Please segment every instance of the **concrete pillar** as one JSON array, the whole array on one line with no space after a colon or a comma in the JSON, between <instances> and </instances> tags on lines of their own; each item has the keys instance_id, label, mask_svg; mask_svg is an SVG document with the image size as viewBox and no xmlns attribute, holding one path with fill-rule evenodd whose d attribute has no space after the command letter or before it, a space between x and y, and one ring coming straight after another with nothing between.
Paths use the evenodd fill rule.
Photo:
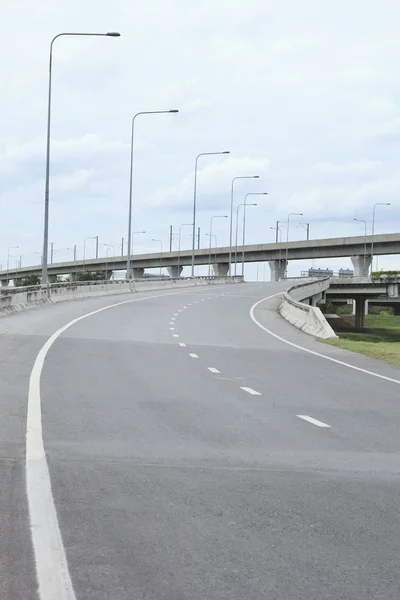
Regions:
<instances>
[{"instance_id":1,"label":"concrete pillar","mask_svg":"<svg viewBox=\"0 0 400 600\"><path fill-rule=\"evenodd\" d=\"M272 261L268 261L271 273L271 281L278 281L282 278L284 277L287 265L287 261L285 260L270 260Z\"/></svg>"},{"instance_id":2,"label":"concrete pillar","mask_svg":"<svg viewBox=\"0 0 400 600\"><path fill-rule=\"evenodd\" d=\"M229 263L218 263L213 265L213 267L214 275L218 277L227 277L228 275L229 267Z\"/></svg>"},{"instance_id":3,"label":"concrete pillar","mask_svg":"<svg viewBox=\"0 0 400 600\"><path fill-rule=\"evenodd\" d=\"M400 303L397 303L393 305L393 314L396 316L400 316Z\"/></svg>"},{"instance_id":4,"label":"concrete pillar","mask_svg":"<svg viewBox=\"0 0 400 600\"><path fill-rule=\"evenodd\" d=\"M133 268L133 279L142 279L144 275L144 268Z\"/></svg>"},{"instance_id":5,"label":"concrete pillar","mask_svg":"<svg viewBox=\"0 0 400 600\"><path fill-rule=\"evenodd\" d=\"M69 276L69 281L73 282L77 280L77 274L75 271L74 273L70 273Z\"/></svg>"},{"instance_id":6,"label":"concrete pillar","mask_svg":"<svg viewBox=\"0 0 400 600\"><path fill-rule=\"evenodd\" d=\"M105 280L110 280L112 278L113 272L112 270L108 270L106 271L102 271L104 281Z\"/></svg>"},{"instance_id":7,"label":"concrete pillar","mask_svg":"<svg viewBox=\"0 0 400 600\"><path fill-rule=\"evenodd\" d=\"M9 280L5 279L1 279L1 286L3 287L7 287L9 284Z\"/></svg>"},{"instance_id":8,"label":"concrete pillar","mask_svg":"<svg viewBox=\"0 0 400 600\"><path fill-rule=\"evenodd\" d=\"M49 283L56 283L57 281L57 276L55 275L48 275L48 279Z\"/></svg>"},{"instance_id":9,"label":"concrete pillar","mask_svg":"<svg viewBox=\"0 0 400 600\"><path fill-rule=\"evenodd\" d=\"M179 278L182 272L183 268L184 267L180 266L174 265L175 266L171 266L167 267L167 270L171 278Z\"/></svg>"},{"instance_id":10,"label":"concrete pillar","mask_svg":"<svg viewBox=\"0 0 400 600\"><path fill-rule=\"evenodd\" d=\"M371 265L371 256L366 255L365 260L365 270L364 267L364 255L359 256L351 256L351 260L353 264L354 276L357 277L368 276L369 272L369 269Z\"/></svg>"},{"instance_id":11,"label":"concrete pillar","mask_svg":"<svg viewBox=\"0 0 400 600\"><path fill-rule=\"evenodd\" d=\"M355 309L355 327L358 329L363 329L364 327L365 313L365 301L366 301L365 297L360 296L362 297L357 297L355 301L356 306Z\"/></svg>"}]
</instances>

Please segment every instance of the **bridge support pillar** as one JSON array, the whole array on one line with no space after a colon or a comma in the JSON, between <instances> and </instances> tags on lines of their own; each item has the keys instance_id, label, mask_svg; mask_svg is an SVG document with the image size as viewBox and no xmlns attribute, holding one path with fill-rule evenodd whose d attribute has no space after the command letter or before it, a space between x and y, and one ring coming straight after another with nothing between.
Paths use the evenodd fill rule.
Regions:
<instances>
[{"instance_id":1,"label":"bridge support pillar","mask_svg":"<svg viewBox=\"0 0 400 600\"><path fill-rule=\"evenodd\" d=\"M400 303L397 303L393 305L393 315L396 316L400 316Z\"/></svg>"},{"instance_id":2,"label":"bridge support pillar","mask_svg":"<svg viewBox=\"0 0 400 600\"><path fill-rule=\"evenodd\" d=\"M5 279L1 279L1 283L0 281L2 287L7 287L9 284L9 280Z\"/></svg>"},{"instance_id":3,"label":"bridge support pillar","mask_svg":"<svg viewBox=\"0 0 400 600\"><path fill-rule=\"evenodd\" d=\"M227 277L228 275L229 267L229 263L218 263L213 265L213 267L214 275L218 277Z\"/></svg>"},{"instance_id":4,"label":"bridge support pillar","mask_svg":"<svg viewBox=\"0 0 400 600\"><path fill-rule=\"evenodd\" d=\"M48 275L48 279L49 283L56 283L57 281L57 276L55 275Z\"/></svg>"},{"instance_id":5,"label":"bridge support pillar","mask_svg":"<svg viewBox=\"0 0 400 600\"><path fill-rule=\"evenodd\" d=\"M360 277L364 276L367 277L369 273L369 269L371 265L371 256L358 255L360 256L352 256L351 259L354 269L354 277ZM365 269L364 266L364 258L365 260Z\"/></svg>"},{"instance_id":6,"label":"bridge support pillar","mask_svg":"<svg viewBox=\"0 0 400 600\"><path fill-rule=\"evenodd\" d=\"M133 279L142 279L144 275L144 268L134 268L132 269L133 275Z\"/></svg>"},{"instance_id":7,"label":"bridge support pillar","mask_svg":"<svg viewBox=\"0 0 400 600\"><path fill-rule=\"evenodd\" d=\"M270 260L272 261L268 261L271 273L271 281L280 281L280 279L284 277L287 265L287 261L285 260Z\"/></svg>"},{"instance_id":8,"label":"bridge support pillar","mask_svg":"<svg viewBox=\"0 0 400 600\"><path fill-rule=\"evenodd\" d=\"M70 273L69 276L69 281L73 282L77 280L77 274L75 271L74 273Z\"/></svg>"},{"instance_id":9,"label":"bridge support pillar","mask_svg":"<svg viewBox=\"0 0 400 600\"><path fill-rule=\"evenodd\" d=\"M183 268L182 266L178 266L176 265L167 267L168 272L171 278L179 278L181 275Z\"/></svg>"},{"instance_id":10,"label":"bridge support pillar","mask_svg":"<svg viewBox=\"0 0 400 600\"><path fill-rule=\"evenodd\" d=\"M355 327L358 329L362 329L364 328L365 316L365 312L366 298L361 296L362 297L357 297L355 300Z\"/></svg>"}]
</instances>

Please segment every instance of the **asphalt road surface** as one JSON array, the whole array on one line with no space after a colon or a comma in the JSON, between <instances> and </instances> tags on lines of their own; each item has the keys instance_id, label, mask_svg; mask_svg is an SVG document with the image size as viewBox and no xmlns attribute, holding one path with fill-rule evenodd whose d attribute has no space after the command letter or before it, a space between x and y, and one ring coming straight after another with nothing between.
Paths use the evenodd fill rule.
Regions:
<instances>
[{"instance_id":1,"label":"asphalt road surface","mask_svg":"<svg viewBox=\"0 0 400 600\"><path fill-rule=\"evenodd\" d=\"M0 319L0 599L5 600L50 600L45 578L62 571L73 588L62 587L56 597L80 600L290 600L355 599L396 600L400 599L400 384L400 369L326 346L292 328L276 313L277 293L283 289L283 284L239 284L184 290L176 293L160 292L63 303ZM74 319L114 303L113 307L77 321L50 342L40 378L42 432L51 484L50 499L40 486L29 491L36 470L28 465L28 495L25 477L25 444L28 398L31 403L35 376L29 379L40 349L55 331ZM62 554L52 548L49 555L39 543L45 527L60 529ZM29 518L37 512L50 521L33 525L34 552ZM34 559L43 578L39 594ZM266 296L274 296L258 305L250 318L250 308ZM65 552L67 571L57 563ZM51 520L51 503L56 508L57 522ZM46 473L41 474L45 491Z\"/></svg>"}]
</instances>

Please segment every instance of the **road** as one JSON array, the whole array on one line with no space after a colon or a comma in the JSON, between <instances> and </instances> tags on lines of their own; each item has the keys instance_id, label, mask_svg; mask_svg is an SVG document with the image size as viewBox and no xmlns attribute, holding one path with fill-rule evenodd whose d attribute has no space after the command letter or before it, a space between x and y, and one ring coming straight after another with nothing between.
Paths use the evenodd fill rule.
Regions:
<instances>
[{"instance_id":1,"label":"road","mask_svg":"<svg viewBox=\"0 0 400 600\"><path fill-rule=\"evenodd\" d=\"M290 327L275 311L284 283L227 285L60 303L0 320L0 559L0 597L5 600L48 600L49 578L61 571L62 553L67 558L66 589L56 597L81 600L245 600L399 599L400 387L400 369L326 346ZM50 341L40 375L41 423L52 493L46 497L46 472L35 489L35 461L28 461L28 503L25 480L25 442L27 405L34 399L35 369L40 368L40 349L56 330L93 311L100 311L75 322ZM62 549L47 554L41 543L46 527L61 531ZM33 529L34 555L28 512L45 520ZM35 557L42 584L40 595L36 592ZM254 308L252 321L250 308L265 297L272 297ZM50 520L54 505L58 522ZM39 418L32 408L29 419ZM383 375L377 378L361 369Z\"/></svg>"}]
</instances>

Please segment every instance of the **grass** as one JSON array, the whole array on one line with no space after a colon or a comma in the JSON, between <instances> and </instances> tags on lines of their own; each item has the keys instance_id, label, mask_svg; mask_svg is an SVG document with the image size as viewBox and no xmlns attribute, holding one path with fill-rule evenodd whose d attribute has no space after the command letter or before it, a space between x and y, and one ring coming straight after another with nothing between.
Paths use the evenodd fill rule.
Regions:
<instances>
[{"instance_id":1,"label":"grass","mask_svg":"<svg viewBox=\"0 0 400 600\"><path fill-rule=\"evenodd\" d=\"M397 339L387 336L385 332L400 333L400 316L395 316L384 314L379 315L366 315L366 320L365 324L366 328L375 330L375 333L343 332L339 332L339 339L326 340L326 343L351 351L361 353L374 358L383 360L400 367L400 343Z\"/></svg>"}]
</instances>

